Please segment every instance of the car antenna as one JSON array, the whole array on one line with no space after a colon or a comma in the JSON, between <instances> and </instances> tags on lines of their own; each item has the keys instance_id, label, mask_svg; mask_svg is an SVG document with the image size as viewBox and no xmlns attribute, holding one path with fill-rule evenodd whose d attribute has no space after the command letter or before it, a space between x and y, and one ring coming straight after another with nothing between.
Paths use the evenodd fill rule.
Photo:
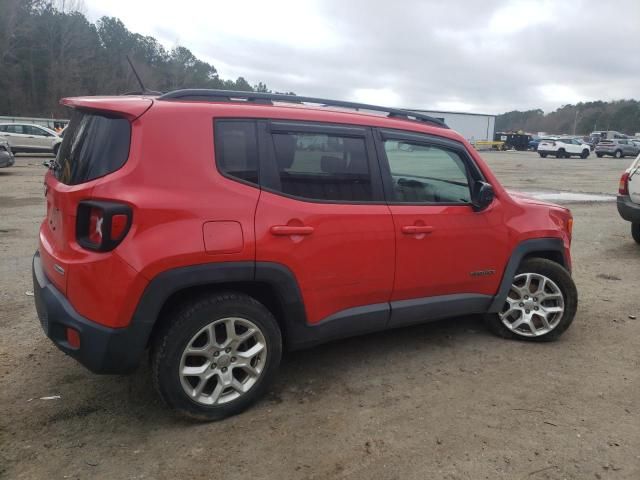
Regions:
<instances>
[{"instance_id":1,"label":"car antenna","mask_svg":"<svg viewBox=\"0 0 640 480\"><path fill-rule=\"evenodd\" d=\"M128 92L124 95L134 95L139 94L146 95L144 94L159 95L163 94L160 92L146 89L143 83L141 78L135 68L128 54L126 58L139 84L141 88L141 92Z\"/></svg>"}]
</instances>

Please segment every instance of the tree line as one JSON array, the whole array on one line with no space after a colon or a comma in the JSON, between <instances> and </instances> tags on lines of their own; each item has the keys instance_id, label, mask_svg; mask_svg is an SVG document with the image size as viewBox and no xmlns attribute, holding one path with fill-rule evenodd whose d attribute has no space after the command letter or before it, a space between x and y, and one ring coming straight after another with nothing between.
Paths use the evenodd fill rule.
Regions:
<instances>
[{"instance_id":1,"label":"tree line","mask_svg":"<svg viewBox=\"0 0 640 480\"><path fill-rule=\"evenodd\" d=\"M120 94L140 89L126 58L128 54L143 80L147 89L166 91L181 88L210 88L249 91L269 91L264 83L252 85L242 77L232 80L220 78L214 66L197 58L189 49L180 45L168 50L153 37L130 32L117 17L103 17L93 24L78 9L78 2L59 0L57 4L43 0L0 0L0 115L56 117L64 115L64 109L58 103L59 99L67 96Z\"/></svg>"},{"instance_id":2,"label":"tree line","mask_svg":"<svg viewBox=\"0 0 640 480\"><path fill-rule=\"evenodd\" d=\"M530 133L544 132L548 133L586 135L593 131L604 130L613 130L632 135L640 131L640 102L633 100L620 100L609 102L599 101L579 103L575 105L566 105L548 114L539 109L524 111L512 111L497 116L495 125L496 131L522 131Z\"/></svg>"}]
</instances>

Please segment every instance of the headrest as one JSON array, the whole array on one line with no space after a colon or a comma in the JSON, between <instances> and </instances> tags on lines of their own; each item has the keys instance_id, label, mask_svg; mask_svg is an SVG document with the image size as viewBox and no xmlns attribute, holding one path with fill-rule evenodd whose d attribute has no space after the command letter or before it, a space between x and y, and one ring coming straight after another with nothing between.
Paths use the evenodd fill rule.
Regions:
<instances>
[{"instance_id":1,"label":"headrest","mask_svg":"<svg viewBox=\"0 0 640 480\"><path fill-rule=\"evenodd\" d=\"M276 155L276 160L280 171L291 167L294 161L297 141L295 136L287 134L277 134L273 136L275 145Z\"/></svg>"},{"instance_id":2,"label":"headrest","mask_svg":"<svg viewBox=\"0 0 640 480\"><path fill-rule=\"evenodd\" d=\"M346 159L337 157L329 156L321 156L321 168L322 172L327 173L345 173L347 169L347 163Z\"/></svg>"}]
</instances>

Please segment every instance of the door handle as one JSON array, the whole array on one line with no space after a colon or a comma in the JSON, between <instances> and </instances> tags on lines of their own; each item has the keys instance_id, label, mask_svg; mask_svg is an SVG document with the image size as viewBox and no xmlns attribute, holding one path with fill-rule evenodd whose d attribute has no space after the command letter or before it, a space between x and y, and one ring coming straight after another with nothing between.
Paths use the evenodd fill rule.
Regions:
<instances>
[{"instance_id":1,"label":"door handle","mask_svg":"<svg viewBox=\"0 0 640 480\"><path fill-rule=\"evenodd\" d=\"M306 235L310 235L314 232L314 228L311 226L298 226L280 225L272 226L270 229L271 234L278 236Z\"/></svg>"},{"instance_id":2,"label":"door handle","mask_svg":"<svg viewBox=\"0 0 640 480\"><path fill-rule=\"evenodd\" d=\"M409 225L401 227L402 233L407 234L430 234L434 230L432 226L414 225Z\"/></svg>"}]
</instances>

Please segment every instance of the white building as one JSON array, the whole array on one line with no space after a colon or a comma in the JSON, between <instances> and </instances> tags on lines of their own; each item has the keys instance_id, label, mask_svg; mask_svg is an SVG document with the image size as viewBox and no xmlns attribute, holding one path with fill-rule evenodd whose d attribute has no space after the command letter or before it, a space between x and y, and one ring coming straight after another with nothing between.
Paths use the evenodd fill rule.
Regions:
<instances>
[{"instance_id":1,"label":"white building","mask_svg":"<svg viewBox=\"0 0 640 480\"><path fill-rule=\"evenodd\" d=\"M452 129L458 132L469 141L486 140L493 140L495 127L495 115L471 113L422 110L413 110L442 120Z\"/></svg>"}]
</instances>

